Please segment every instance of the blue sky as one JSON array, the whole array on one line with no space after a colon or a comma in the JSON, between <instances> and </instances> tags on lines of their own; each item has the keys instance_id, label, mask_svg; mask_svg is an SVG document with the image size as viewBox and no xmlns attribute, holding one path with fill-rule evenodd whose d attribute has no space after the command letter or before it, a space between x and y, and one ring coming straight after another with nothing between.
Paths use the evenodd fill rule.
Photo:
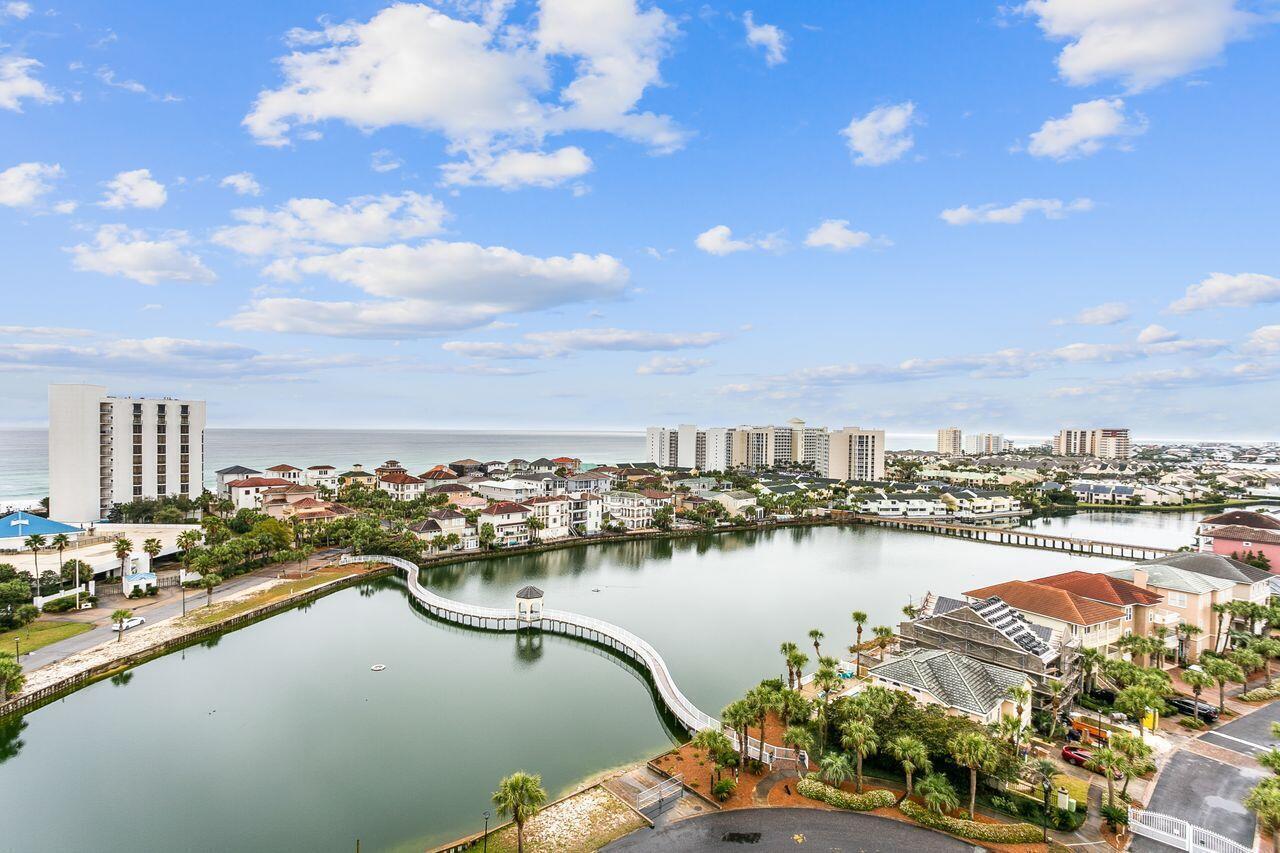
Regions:
<instances>
[{"instance_id":1,"label":"blue sky","mask_svg":"<svg viewBox=\"0 0 1280 853\"><path fill-rule=\"evenodd\" d=\"M1131 425L1137 437L1275 439L1280 337L1276 138L1280 130L1280 6L1243 0L1034 0L1025 3L941 2L716 3L549 0L537 2L105 4L0 1L0 400L0 426L43 424L48 381L98 381L121 393L164 393L209 399L212 426L635 428L651 423L781 422L790 416L918 434L945 425L1038 437L1065 425Z\"/></svg>"}]
</instances>

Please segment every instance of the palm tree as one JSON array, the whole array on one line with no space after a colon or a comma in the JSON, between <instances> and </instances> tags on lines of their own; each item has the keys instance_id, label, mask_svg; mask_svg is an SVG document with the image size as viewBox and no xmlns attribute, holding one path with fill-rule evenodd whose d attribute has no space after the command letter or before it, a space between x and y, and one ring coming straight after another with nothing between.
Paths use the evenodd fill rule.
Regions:
<instances>
[{"instance_id":1,"label":"palm tree","mask_svg":"<svg viewBox=\"0 0 1280 853\"><path fill-rule=\"evenodd\" d=\"M861 657L860 649L862 641L863 628L869 617L865 612L856 610L851 613L851 618L856 627L856 637L855 646L852 650L855 656L855 671L860 677Z\"/></svg>"},{"instance_id":2,"label":"palm tree","mask_svg":"<svg viewBox=\"0 0 1280 853\"><path fill-rule=\"evenodd\" d=\"M788 667L794 669L795 674L796 686L798 689L803 678L803 669L808 664L809 660L808 656L797 649L788 657Z\"/></svg>"},{"instance_id":3,"label":"palm tree","mask_svg":"<svg viewBox=\"0 0 1280 853\"><path fill-rule=\"evenodd\" d=\"M957 792L945 776L939 773L931 773L922 780L917 789L928 809L938 814L944 814L958 808L960 804Z\"/></svg>"},{"instance_id":4,"label":"palm tree","mask_svg":"<svg viewBox=\"0 0 1280 853\"><path fill-rule=\"evenodd\" d=\"M1203 689L1214 686L1214 679L1205 672L1192 669L1182 672L1182 679L1192 690L1194 698L1199 702Z\"/></svg>"},{"instance_id":5,"label":"palm tree","mask_svg":"<svg viewBox=\"0 0 1280 853\"><path fill-rule=\"evenodd\" d=\"M1225 658L1214 657L1204 660L1201 666L1207 676L1217 683L1219 690L1219 714L1223 713L1225 709L1225 683L1229 681L1244 682L1245 676L1238 665Z\"/></svg>"},{"instance_id":6,"label":"palm tree","mask_svg":"<svg viewBox=\"0 0 1280 853\"><path fill-rule=\"evenodd\" d=\"M877 626L873 628L873 633L875 637L875 642L878 652L878 658L880 662L884 662L884 654L889 645L891 645L895 635L893 629L887 626Z\"/></svg>"},{"instance_id":7,"label":"palm tree","mask_svg":"<svg viewBox=\"0 0 1280 853\"><path fill-rule=\"evenodd\" d=\"M814 737L808 729L801 726L789 726L782 735L783 744L795 750L797 754L797 762L801 752L808 753L812 751L814 742Z\"/></svg>"},{"instance_id":8,"label":"palm tree","mask_svg":"<svg viewBox=\"0 0 1280 853\"><path fill-rule=\"evenodd\" d=\"M133 543L128 539L124 537L119 537L115 540L114 547L114 553L116 558L120 560L121 568L121 575L125 575L125 564L128 557L132 552L134 548Z\"/></svg>"},{"instance_id":9,"label":"palm tree","mask_svg":"<svg viewBox=\"0 0 1280 853\"><path fill-rule=\"evenodd\" d=\"M1248 691L1248 678L1251 673L1263 668L1265 661L1263 656L1250 648L1238 648L1230 652L1229 659L1239 667L1244 675L1244 689Z\"/></svg>"},{"instance_id":10,"label":"palm tree","mask_svg":"<svg viewBox=\"0 0 1280 853\"><path fill-rule=\"evenodd\" d=\"M12 656L0 652L0 697L7 701L11 695L15 695L22 687L26 679L23 669ZM1 752L0 758L6 757Z\"/></svg>"},{"instance_id":11,"label":"palm tree","mask_svg":"<svg viewBox=\"0 0 1280 853\"><path fill-rule=\"evenodd\" d=\"M516 824L517 830L517 852L523 853L523 830L525 822L536 813L547 802L547 792L542 788L540 775L519 771L502 779L497 790L492 795L492 800L500 815L510 815Z\"/></svg>"},{"instance_id":12,"label":"palm tree","mask_svg":"<svg viewBox=\"0 0 1280 853\"><path fill-rule=\"evenodd\" d=\"M1280 642L1270 637L1264 637L1253 641L1250 645L1250 649L1260 655L1265 660L1266 674L1266 685L1270 686L1272 679L1271 660L1280 659Z\"/></svg>"},{"instance_id":13,"label":"palm tree","mask_svg":"<svg viewBox=\"0 0 1280 853\"><path fill-rule=\"evenodd\" d=\"M747 730L754 718L751 708L745 701L740 699L731 703L722 710L721 719L724 725L729 727L734 733L737 739L738 759L738 766L740 771L745 765L747 749Z\"/></svg>"},{"instance_id":14,"label":"palm tree","mask_svg":"<svg viewBox=\"0 0 1280 853\"><path fill-rule=\"evenodd\" d=\"M825 636L821 630L815 628L809 631L808 635L812 642L815 650L815 656L821 658L820 645L819 647L820 642Z\"/></svg>"},{"instance_id":15,"label":"palm tree","mask_svg":"<svg viewBox=\"0 0 1280 853\"><path fill-rule=\"evenodd\" d=\"M148 555L149 561L154 561L161 551L163 547L159 539L155 538L146 538L143 544L143 551Z\"/></svg>"},{"instance_id":16,"label":"palm tree","mask_svg":"<svg viewBox=\"0 0 1280 853\"><path fill-rule=\"evenodd\" d=\"M1217 617L1213 650L1218 652L1221 648L1224 624L1232 602L1224 602L1211 605L1211 610Z\"/></svg>"},{"instance_id":17,"label":"palm tree","mask_svg":"<svg viewBox=\"0 0 1280 853\"><path fill-rule=\"evenodd\" d=\"M207 596L207 606L211 606L213 590L223 582L223 577L215 572L207 572L201 575L199 583L206 590Z\"/></svg>"},{"instance_id":18,"label":"palm tree","mask_svg":"<svg viewBox=\"0 0 1280 853\"><path fill-rule=\"evenodd\" d=\"M1032 698L1032 693L1029 687L1024 684L1011 686L1006 692L1006 696L1015 703L1018 730L1014 740L1015 754L1018 750L1020 745L1020 734L1023 723L1025 710Z\"/></svg>"},{"instance_id":19,"label":"palm tree","mask_svg":"<svg viewBox=\"0 0 1280 853\"><path fill-rule=\"evenodd\" d=\"M1066 687L1064 683L1056 679L1047 679L1044 685L1047 693L1049 693L1051 701L1051 717L1049 737L1052 741L1056 732L1056 728L1058 721L1060 707Z\"/></svg>"},{"instance_id":20,"label":"palm tree","mask_svg":"<svg viewBox=\"0 0 1280 853\"><path fill-rule=\"evenodd\" d=\"M45 537L40 534L34 534L25 538L24 543L24 548L30 550L33 555L33 574L36 580L37 594L37 598L42 595L40 584L40 574L38 566L38 552L46 543Z\"/></svg>"},{"instance_id":21,"label":"palm tree","mask_svg":"<svg viewBox=\"0 0 1280 853\"><path fill-rule=\"evenodd\" d=\"M1091 693L1096 687L1096 673L1106 657L1100 649L1090 647L1081 650L1079 661L1081 676L1081 687L1087 693Z\"/></svg>"},{"instance_id":22,"label":"palm tree","mask_svg":"<svg viewBox=\"0 0 1280 853\"><path fill-rule=\"evenodd\" d=\"M50 545L57 550L59 558L59 574L61 577L63 570L63 552L71 543L70 538L64 533L58 533L51 538Z\"/></svg>"},{"instance_id":23,"label":"palm tree","mask_svg":"<svg viewBox=\"0 0 1280 853\"><path fill-rule=\"evenodd\" d=\"M843 753L829 752L821 758L819 774L824 781L837 787L854 777L854 772L847 756Z\"/></svg>"},{"instance_id":24,"label":"palm tree","mask_svg":"<svg viewBox=\"0 0 1280 853\"><path fill-rule=\"evenodd\" d=\"M540 541L539 531L545 529L545 523L540 519L532 515L527 521L527 525L532 534L532 538L535 543Z\"/></svg>"},{"instance_id":25,"label":"palm tree","mask_svg":"<svg viewBox=\"0 0 1280 853\"><path fill-rule=\"evenodd\" d=\"M1117 696L1114 703L1115 707L1135 720L1138 724L1140 736L1144 735L1144 722L1148 709L1159 707L1161 703L1160 693L1150 687L1142 685L1133 685L1121 691Z\"/></svg>"},{"instance_id":26,"label":"palm tree","mask_svg":"<svg viewBox=\"0 0 1280 853\"><path fill-rule=\"evenodd\" d=\"M906 789L899 803L911 796L913 792L913 775L917 770L928 774L931 770L931 763L929 759L927 749L922 741L910 735L899 735L887 743L886 750L893 758L901 763L904 771L906 783Z\"/></svg>"},{"instance_id":27,"label":"palm tree","mask_svg":"<svg viewBox=\"0 0 1280 853\"><path fill-rule=\"evenodd\" d=\"M1115 776L1125 774L1129 767L1128 761L1122 753L1114 748L1108 746L1095 751L1086 765L1088 768L1105 776L1107 783L1107 803L1111 806L1115 806L1114 781Z\"/></svg>"},{"instance_id":28,"label":"palm tree","mask_svg":"<svg viewBox=\"0 0 1280 853\"><path fill-rule=\"evenodd\" d=\"M1196 625L1185 623L1179 623L1176 629L1179 638L1179 660L1183 663L1189 663L1189 651L1191 640L1195 637L1203 633L1203 629Z\"/></svg>"},{"instance_id":29,"label":"palm tree","mask_svg":"<svg viewBox=\"0 0 1280 853\"><path fill-rule=\"evenodd\" d=\"M1252 789L1244 801L1245 807L1254 812L1261 827L1272 835L1273 849L1280 850L1280 777L1270 777L1265 779Z\"/></svg>"},{"instance_id":30,"label":"palm tree","mask_svg":"<svg viewBox=\"0 0 1280 853\"><path fill-rule=\"evenodd\" d=\"M127 609L116 609L111 615L112 622L117 626L118 632L117 642L122 640L124 632L124 622L133 616L132 611Z\"/></svg>"},{"instance_id":31,"label":"palm tree","mask_svg":"<svg viewBox=\"0 0 1280 853\"><path fill-rule=\"evenodd\" d=\"M702 729L696 733L690 742L694 747L705 750L708 758L713 764L713 774L712 785L718 782L721 767L729 763L728 757L733 751L732 743L722 731L717 729Z\"/></svg>"},{"instance_id":32,"label":"palm tree","mask_svg":"<svg viewBox=\"0 0 1280 853\"><path fill-rule=\"evenodd\" d=\"M779 709L781 702L781 698L776 690L762 684L748 691L747 698L756 714L759 730L760 752L760 759L764 762L764 745L766 741L765 728L769 711Z\"/></svg>"},{"instance_id":33,"label":"palm tree","mask_svg":"<svg viewBox=\"0 0 1280 853\"><path fill-rule=\"evenodd\" d=\"M979 772L990 772L994 767L998 759L998 752L992 741L981 731L971 730L956 735L948 744L948 751L957 764L968 768L970 776L968 817L973 818L976 796L976 788Z\"/></svg>"},{"instance_id":34,"label":"palm tree","mask_svg":"<svg viewBox=\"0 0 1280 853\"><path fill-rule=\"evenodd\" d=\"M1137 739L1127 732L1117 732L1109 740L1108 745L1122 755L1126 760L1126 766L1123 771L1125 779L1121 792L1121 799L1127 798L1127 787L1132 777L1144 774L1155 769L1155 764L1149 759L1153 751L1151 746L1145 743L1141 736Z\"/></svg>"},{"instance_id":35,"label":"palm tree","mask_svg":"<svg viewBox=\"0 0 1280 853\"><path fill-rule=\"evenodd\" d=\"M795 688L795 680L794 671L791 661L791 656L799 650L796 644L788 641L784 642L780 645L780 653L783 657L787 667L788 688Z\"/></svg>"},{"instance_id":36,"label":"palm tree","mask_svg":"<svg viewBox=\"0 0 1280 853\"><path fill-rule=\"evenodd\" d=\"M857 793L863 793L863 777L862 770L864 757L875 753L879 744L878 738L874 729L869 722L859 719L853 719L846 723L841 730L841 744L847 749L853 752L856 757L856 763Z\"/></svg>"}]
</instances>

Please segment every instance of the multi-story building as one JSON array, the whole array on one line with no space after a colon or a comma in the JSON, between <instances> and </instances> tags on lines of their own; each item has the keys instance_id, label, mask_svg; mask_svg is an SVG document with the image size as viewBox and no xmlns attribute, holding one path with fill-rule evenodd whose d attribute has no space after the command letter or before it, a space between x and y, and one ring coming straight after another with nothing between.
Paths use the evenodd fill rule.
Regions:
<instances>
[{"instance_id":1,"label":"multi-story building","mask_svg":"<svg viewBox=\"0 0 1280 853\"><path fill-rule=\"evenodd\" d=\"M668 492L653 490L638 492L613 490L603 494L603 509L611 515L614 520L622 524L629 530L642 529L652 527L655 512L662 507L672 505L674 496Z\"/></svg>"},{"instance_id":2,"label":"multi-story building","mask_svg":"<svg viewBox=\"0 0 1280 853\"><path fill-rule=\"evenodd\" d=\"M1066 428L1059 431L1052 441L1054 455L1063 456L1090 456L1109 459L1127 459L1130 455L1130 431L1126 428L1102 428L1086 429Z\"/></svg>"},{"instance_id":3,"label":"multi-story building","mask_svg":"<svg viewBox=\"0 0 1280 853\"><path fill-rule=\"evenodd\" d=\"M164 398L109 397L105 386L78 384L49 385L49 464L50 518L71 522L90 522L106 518L113 505L127 503L136 499L181 496L196 499L203 489L204 434L206 411L205 401Z\"/></svg>"},{"instance_id":4,"label":"multi-story building","mask_svg":"<svg viewBox=\"0 0 1280 853\"><path fill-rule=\"evenodd\" d=\"M847 427L830 433L828 469L827 477L839 480L878 481L885 479L885 432L881 430L867 430L857 427Z\"/></svg>"},{"instance_id":5,"label":"multi-story building","mask_svg":"<svg viewBox=\"0 0 1280 853\"><path fill-rule=\"evenodd\" d=\"M1015 580L965 592L964 597L972 603L979 604L997 598L1021 613L1032 623L1046 627L1056 634L1074 639L1079 639L1081 648L1095 648L1106 657L1117 657L1119 652L1116 642L1131 631L1131 614L1122 606L1081 596L1069 589Z\"/></svg>"},{"instance_id":6,"label":"multi-story building","mask_svg":"<svg viewBox=\"0 0 1280 853\"><path fill-rule=\"evenodd\" d=\"M962 454L962 430L954 426L937 430L937 453L954 456Z\"/></svg>"},{"instance_id":7,"label":"multi-story building","mask_svg":"<svg viewBox=\"0 0 1280 853\"><path fill-rule=\"evenodd\" d=\"M661 467L676 467L678 463L679 441L679 430L660 427L648 427L646 431L646 447L647 461L654 463Z\"/></svg>"},{"instance_id":8,"label":"multi-story building","mask_svg":"<svg viewBox=\"0 0 1280 853\"><path fill-rule=\"evenodd\" d=\"M394 499L404 501L414 500L425 493L429 483L402 470L397 471L393 470L380 475L375 486L380 490L388 492Z\"/></svg>"},{"instance_id":9,"label":"multi-story building","mask_svg":"<svg viewBox=\"0 0 1280 853\"><path fill-rule=\"evenodd\" d=\"M501 501L481 510L478 519L478 529L486 524L492 524L497 543L502 546L524 545L529 542L528 520L532 511L527 507L520 504L507 501Z\"/></svg>"},{"instance_id":10,"label":"multi-story building","mask_svg":"<svg viewBox=\"0 0 1280 853\"><path fill-rule=\"evenodd\" d=\"M964 440L964 453L971 455L992 455L1004 452L1006 443L1002 434L979 433L967 436Z\"/></svg>"},{"instance_id":11,"label":"multi-story building","mask_svg":"<svg viewBox=\"0 0 1280 853\"><path fill-rule=\"evenodd\" d=\"M295 485L281 478L256 476L232 481L227 484L228 496L236 510L245 509L251 509L256 510L262 508L263 494L269 490Z\"/></svg>"},{"instance_id":12,"label":"multi-story building","mask_svg":"<svg viewBox=\"0 0 1280 853\"><path fill-rule=\"evenodd\" d=\"M703 431L705 451L703 464L697 466L700 471L711 471L726 472L737 466L734 460L734 442L737 432L734 428L709 428Z\"/></svg>"},{"instance_id":13,"label":"multi-story building","mask_svg":"<svg viewBox=\"0 0 1280 853\"><path fill-rule=\"evenodd\" d=\"M646 430L646 460L662 467L696 468L701 471L726 471L739 467L766 468L806 464L821 476L828 476L830 433L825 427L808 427L803 420L794 417L784 426L751 426L703 428L690 424L683 424L674 428L650 427Z\"/></svg>"}]
</instances>

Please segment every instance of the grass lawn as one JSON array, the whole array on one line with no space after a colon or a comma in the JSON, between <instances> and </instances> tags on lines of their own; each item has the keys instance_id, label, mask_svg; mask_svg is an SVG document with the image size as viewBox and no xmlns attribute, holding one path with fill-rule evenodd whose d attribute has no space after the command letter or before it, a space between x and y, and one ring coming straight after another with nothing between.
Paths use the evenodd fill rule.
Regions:
<instances>
[{"instance_id":1,"label":"grass lawn","mask_svg":"<svg viewBox=\"0 0 1280 853\"><path fill-rule=\"evenodd\" d=\"M0 651L13 652L15 638L20 641L20 650L23 654L91 630L93 625L89 623L63 620L39 620L23 628L0 633Z\"/></svg>"},{"instance_id":2,"label":"grass lawn","mask_svg":"<svg viewBox=\"0 0 1280 853\"><path fill-rule=\"evenodd\" d=\"M1082 804L1088 803L1088 793L1092 780L1081 779L1065 774L1059 774L1053 778L1052 783L1055 791L1060 787L1065 787L1070 797ZM1052 801L1056 804L1056 799Z\"/></svg>"},{"instance_id":3,"label":"grass lawn","mask_svg":"<svg viewBox=\"0 0 1280 853\"><path fill-rule=\"evenodd\" d=\"M363 569L356 568L332 571L320 571L306 578L289 581L229 603L219 603L217 599L218 592L215 587L213 605L188 614L185 618L185 624L201 626L223 621L340 578L361 573ZM197 604L206 596L203 590L188 591L188 608L192 603L192 598Z\"/></svg>"}]
</instances>

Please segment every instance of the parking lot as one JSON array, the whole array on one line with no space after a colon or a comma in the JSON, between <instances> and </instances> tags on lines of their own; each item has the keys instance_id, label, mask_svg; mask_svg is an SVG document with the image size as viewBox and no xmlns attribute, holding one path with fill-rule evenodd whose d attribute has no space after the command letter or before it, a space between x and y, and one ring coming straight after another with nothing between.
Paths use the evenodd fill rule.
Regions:
<instances>
[{"instance_id":1,"label":"parking lot","mask_svg":"<svg viewBox=\"0 0 1280 853\"><path fill-rule=\"evenodd\" d=\"M1211 732L1206 733L1200 738L1207 743L1254 757L1276 746L1280 746L1280 739L1275 738L1271 732L1271 723L1280 721L1280 704L1273 703L1245 716L1228 723Z\"/></svg>"},{"instance_id":2,"label":"parking lot","mask_svg":"<svg viewBox=\"0 0 1280 853\"><path fill-rule=\"evenodd\" d=\"M1245 846L1253 844L1255 820L1253 816L1241 803L1249 790L1267 773L1258 769L1235 767L1183 750L1176 753L1160 773L1156 788L1147 805L1147 810L1176 817L1225 836ZM1135 851L1166 851L1174 848L1148 839L1134 836L1131 849Z\"/></svg>"}]
</instances>

